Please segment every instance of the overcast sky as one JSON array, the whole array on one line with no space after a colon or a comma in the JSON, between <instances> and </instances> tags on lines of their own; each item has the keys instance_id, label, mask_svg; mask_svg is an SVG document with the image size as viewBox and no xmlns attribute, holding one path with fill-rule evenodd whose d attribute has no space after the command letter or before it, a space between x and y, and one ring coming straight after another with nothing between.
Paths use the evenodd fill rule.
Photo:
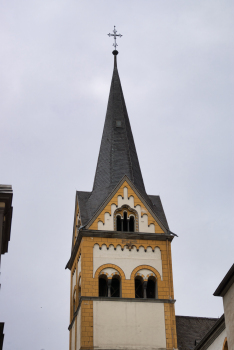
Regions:
<instances>
[{"instance_id":1,"label":"overcast sky","mask_svg":"<svg viewBox=\"0 0 234 350\"><path fill-rule=\"evenodd\" d=\"M107 36L115 24L123 37L119 40L118 68L147 193L154 195L160 195L171 230L179 236L172 244L174 285L176 302L176 315L219 317L223 314L222 300L212 295L233 262L233 99L234 5L232 0L170 0L125 1L31 0L0 0L0 153L0 184L12 184L14 195L12 228L8 254L3 256L1 267L0 320L5 322L4 350L61 350L68 349L69 301L70 273L64 268L70 256L75 196L75 190L91 191L92 187L104 122L113 67L112 39Z\"/></svg>"}]
</instances>

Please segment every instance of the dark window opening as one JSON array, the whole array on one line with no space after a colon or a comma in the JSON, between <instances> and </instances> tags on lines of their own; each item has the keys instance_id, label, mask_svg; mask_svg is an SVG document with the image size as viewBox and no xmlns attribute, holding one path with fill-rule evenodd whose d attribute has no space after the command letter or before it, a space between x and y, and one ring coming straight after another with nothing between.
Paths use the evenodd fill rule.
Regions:
<instances>
[{"instance_id":1,"label":"dark window opening","mask_svg":"<svg viewBox=\"0 0 234 350\"><path fill-rule=\"evenodd\" d=\"M107 279L105 276L100 276L99 279L99 297L107 297L108 295Z\"/></svg>"},{"instance_id":2,"label":"dark window opening","mask_svg":"<svg viewBox=\"0 0 234 350\"><path fill-rule=\"evenodd\" d=\"M111 297L120 297L120 280L118 276L114 276L112 279L111 284Z\"/></svg>"},{"instance_id":3,"label":"dark window opening","mask_svg":"<svg viewBox=\"0 0 234 350\"><path fill-rule=\"evenodd\" d=\"M76 308L76 292L73 297L73 316L75 314Z\"/></svg>"},{"instance_id":4,"label":"dark window opening","mask_svg":"<svg viewBox=\"0 0 234 350\"><path fill-rule=\"evenodd\" d=\"M123 225L123 231L126 232L128 231L128 225L127 212L124 212Z\"/></svg>"},{"instance_id":5,"label":"dark window opening","mask_svg":"<svg viewBox=\"0 0 234 350\"><path fill-rule=\"evenodd\" d=\"M156 282L155 278L149 278L148 283L147 281L147 285L146 292L147 298L151 298L155 299L156 297Z\"/></svg>"},{"instance_id":6,"label":"dark window opening","mask_svg":"<svg viewBox=\"0 0 234 350\"><path fill-rule=\"evenodd\" d=\"M135 298L143 298L143 279L140 277L136 277L135 280Z\"/></svg>"},{"instance_id":7,"label":"dark window opening","mask_svg":"<svg viewBox=\"0 0 234 350\"><path fill-rule=\"evenodd\" d=\"M130 216L129 223L129 232L134 232L135 231L134 228L134 221L135 221L133 216Z\"/></svg>"},{"instance_id":8,"label":"dark window opening","mask_svg":"<svg viewBox=\"0 0 234 350\"><path fill-rule=\"evenodd\" d=\"M118 215L116 218L116 221L117 231L122 231L122 227L121 216Z\"/></svg>"}]
</instances>

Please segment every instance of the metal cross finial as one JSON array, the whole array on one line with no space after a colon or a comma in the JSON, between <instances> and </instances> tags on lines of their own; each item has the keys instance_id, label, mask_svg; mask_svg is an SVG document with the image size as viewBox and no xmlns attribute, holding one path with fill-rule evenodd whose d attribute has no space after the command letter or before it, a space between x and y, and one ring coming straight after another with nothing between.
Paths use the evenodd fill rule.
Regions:
<instances>
[{"instance_id":1,"label":"metal cross finial","mask_svg":"<svg viewBox=\"0 0 234 350\"><path fill-rule=\"evenodd\" d=\"M115 29L115 25L114 28L113 33L115 34L109 34L111 33L107 34L109 37L113 36L114 38L114 43L113 45L115 48L116 51L116 47L119 45L116 43L116 38L119 37L121 38L123 36L121 34L117 34L117 30Z\"/></svg>"}]
</instances>

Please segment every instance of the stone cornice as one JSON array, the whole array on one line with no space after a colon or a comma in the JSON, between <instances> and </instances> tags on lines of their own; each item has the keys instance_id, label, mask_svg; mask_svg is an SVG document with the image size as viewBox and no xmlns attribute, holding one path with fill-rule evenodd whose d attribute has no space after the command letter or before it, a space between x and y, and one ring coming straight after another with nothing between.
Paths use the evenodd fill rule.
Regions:
<instances>
[{"instance_id":1,"label":"stone cornice","mask_svg":"<svg viewBox=\"0 0 234 350\"><path fill-rule=\"evenodd\" d=\"M166 241L166 240L171 241L173 240L174 236L167 234L146 233L136 232L124 232L110 231L92 230L88 230L82 229L79 233L75 244L72 250L70 259L69 260L66 266L69 270L71 270L73 263L80 245L83 236L84 237L92 237L111 238L128 239L145 240Z\"/></svg>"}]
</instances>

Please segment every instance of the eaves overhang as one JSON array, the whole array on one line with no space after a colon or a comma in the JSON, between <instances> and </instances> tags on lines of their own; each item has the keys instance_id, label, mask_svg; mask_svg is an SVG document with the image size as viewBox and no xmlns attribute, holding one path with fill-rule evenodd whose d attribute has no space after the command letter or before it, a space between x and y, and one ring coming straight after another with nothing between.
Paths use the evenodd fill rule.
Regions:
<instances>
[{"instance_id":1,"label":"eaves overhang","mask_svg":"<svg viewBox=\"0 0 234 350\"><path fill-rule=\"evenodd\" d=\"M215 296L221 296L223 297L234 282L234 263L227 273L217 288L213 294Z\"/></svg>"}]
</instances>

